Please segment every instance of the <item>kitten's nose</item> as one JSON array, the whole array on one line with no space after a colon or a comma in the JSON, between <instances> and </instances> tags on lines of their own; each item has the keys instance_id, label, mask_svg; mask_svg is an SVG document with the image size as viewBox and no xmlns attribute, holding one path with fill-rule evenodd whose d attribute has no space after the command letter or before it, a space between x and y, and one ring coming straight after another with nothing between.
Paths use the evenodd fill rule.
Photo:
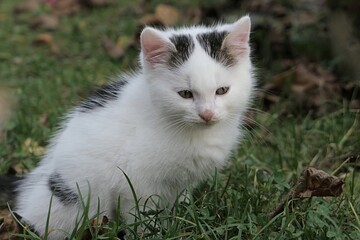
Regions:
<instances>
[{"instance_id":1,"label":"kitten's nose","mask_svg":"<svg viewBox=\"0 0 360 240\"><path fill-rule=\"evenodd\" d=\"M215 113L210 110L206 110L200 113L199 114L200 117L207 123L213 118L214 114Z\"/></svg>"}]
</instances>

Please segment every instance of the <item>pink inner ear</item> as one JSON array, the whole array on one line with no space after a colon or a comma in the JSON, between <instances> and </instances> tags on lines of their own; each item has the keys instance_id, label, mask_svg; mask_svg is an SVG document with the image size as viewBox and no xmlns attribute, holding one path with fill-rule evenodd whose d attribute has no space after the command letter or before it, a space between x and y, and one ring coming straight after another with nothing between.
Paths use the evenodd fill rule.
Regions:
<instances>
[{"instance_id":1,"label":"pink inner ear","mask_svg":"<svg viewBox=\"0 0 360 240\"><path fill-rule=\"evenodd\" d=\"M144 29L141 35L141 44L143 51L144 56L147 62L151 65L161 64L166 63L170 55L170 52L174 50L175 46L170 42L170 40L163 36L157 30L149 28L145 28L147 29Z\"/></svg>"},{"instance_id":2,"label":"pink inner ear","mask_svg":"<svg viewBox=\"0 0 360 240\"><path fill-rule=\"evenodd\" d=\"M227 37L224 41L224 43L228 48L231 53L235 56L239 56L240 57L244 55L245 54L249 54L249 47L250 27L251 23L250 22L250 18L248 17L244 17L239 20L233 24L233 28Z\"/></svg>"},{"instance_id":3,"label":"pink inner ear","mask_svg":"<svg viewBox=\"0 0 360 240\"><path fill-rule=\"evenodd\" d=\"M234 36L236 42L237 41L243 43L247 43L249 40L249 33L239 33L238 35Z\"/></svg>"},{"instance_id":4,"label":"pink inner ear","mask_svg":"<svg viewBox=\"0 0 360 240\"><path fill-rule=\"evenodd\" d=\"M168 49L164 47L161 43L151 43L144 47L144 51L145 57L148 62L152 64L161 63L165 63L167 59L167 55Z\"/></svg>"},{"instance_id":5,"label":"pink inner ear","mask_svg":"<svg viewBox=\"0 0 360 240\"><path fill-rule=\"evenodd\" d=\"M229 36L224 40L226 41L225 44L230 53L236 57L240 57L244 55L244 54L248 54L249 52L248 35L246 34L240 34L238 35L233 36Z\"/></svg>"}]
</instances>

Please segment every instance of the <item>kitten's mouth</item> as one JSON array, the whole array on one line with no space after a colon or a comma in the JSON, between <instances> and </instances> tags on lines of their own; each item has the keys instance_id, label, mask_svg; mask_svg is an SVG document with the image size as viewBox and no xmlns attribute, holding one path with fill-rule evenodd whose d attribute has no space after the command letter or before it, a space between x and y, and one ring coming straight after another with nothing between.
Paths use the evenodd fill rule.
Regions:
<instances>
[{"instance_id":1,"label":"kitten's mouth","mask_svg":"<svg viewBox=\"0 0 360 240\"><path fill-rule=\"evenodd\" d=\"M220 121L217 119L213 119L209 121L206 121L202 119L188 119L185 121L189 127L195 127L204 128L208 128L217 124Z\"/></svg>"},{"instance_id":2,"label":"kitten's mouth","mask_svg":"<svg viewBox=\"0 0 360 240\"><path fill-rule=\"evenodd\" d=\"M194 122L195 124L196 125L198 126L209 127L214 125L219 122L214 120L213 120L211 121L200 121Z\"/></svg>"}]
</instances>

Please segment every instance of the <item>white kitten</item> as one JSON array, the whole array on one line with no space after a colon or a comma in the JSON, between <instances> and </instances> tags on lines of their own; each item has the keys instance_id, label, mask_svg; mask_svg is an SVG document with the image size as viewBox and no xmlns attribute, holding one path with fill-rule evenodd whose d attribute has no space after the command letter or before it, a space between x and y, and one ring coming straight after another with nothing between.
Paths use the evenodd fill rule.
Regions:
<instances>
[{"instance_id":1,"label":"white kitten","mask_svg":"<svg viewBox=\"0 0 360 240\"><path fill-rule=\"evenodd\" d=\"M119 81L111 83L99 90L79 107L70 113L62 129L53 140L46 155L39 166L22 181L18 191L16 212L40 234L44 234L51 196L53 196L50 214L49 229L55 230L48 235L52 239L60 239L63 231L71 232L82 212L81 197L86 201L90 197L89 216L96 215L100 203L100 213L114 219L119 196L122 216L128 221L134 221L133 215L135 203L130 186L123 173L128 176L141 203L152 195L158 195L171 204L189 184L195 185L225 165L231 151L238 143L242 116L248 105L254 84L249 46L250 18L246 16L234 23L209 27L194 27L161 31L148 27L143 30L141 36L141 69L137 74L123 77Z\"/></svg>"}]
</instances>

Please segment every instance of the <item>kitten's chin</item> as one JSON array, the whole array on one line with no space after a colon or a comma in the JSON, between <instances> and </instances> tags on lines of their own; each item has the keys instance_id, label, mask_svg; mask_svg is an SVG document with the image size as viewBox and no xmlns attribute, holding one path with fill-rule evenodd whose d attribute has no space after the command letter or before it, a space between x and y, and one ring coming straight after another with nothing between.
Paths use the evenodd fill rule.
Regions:
<instances>
[{"instance_id":1,"label":"kitten's chin","mask_svg":"<svg viewBox=\"0 0 360 240\"><path fill-rule=\"evenodd\" d=\"M217 124L220 121L207 121L209 122L201 121L195 121L191 123L194 127L203 128L209 128Z\"/></svg>"}]
</instances>

